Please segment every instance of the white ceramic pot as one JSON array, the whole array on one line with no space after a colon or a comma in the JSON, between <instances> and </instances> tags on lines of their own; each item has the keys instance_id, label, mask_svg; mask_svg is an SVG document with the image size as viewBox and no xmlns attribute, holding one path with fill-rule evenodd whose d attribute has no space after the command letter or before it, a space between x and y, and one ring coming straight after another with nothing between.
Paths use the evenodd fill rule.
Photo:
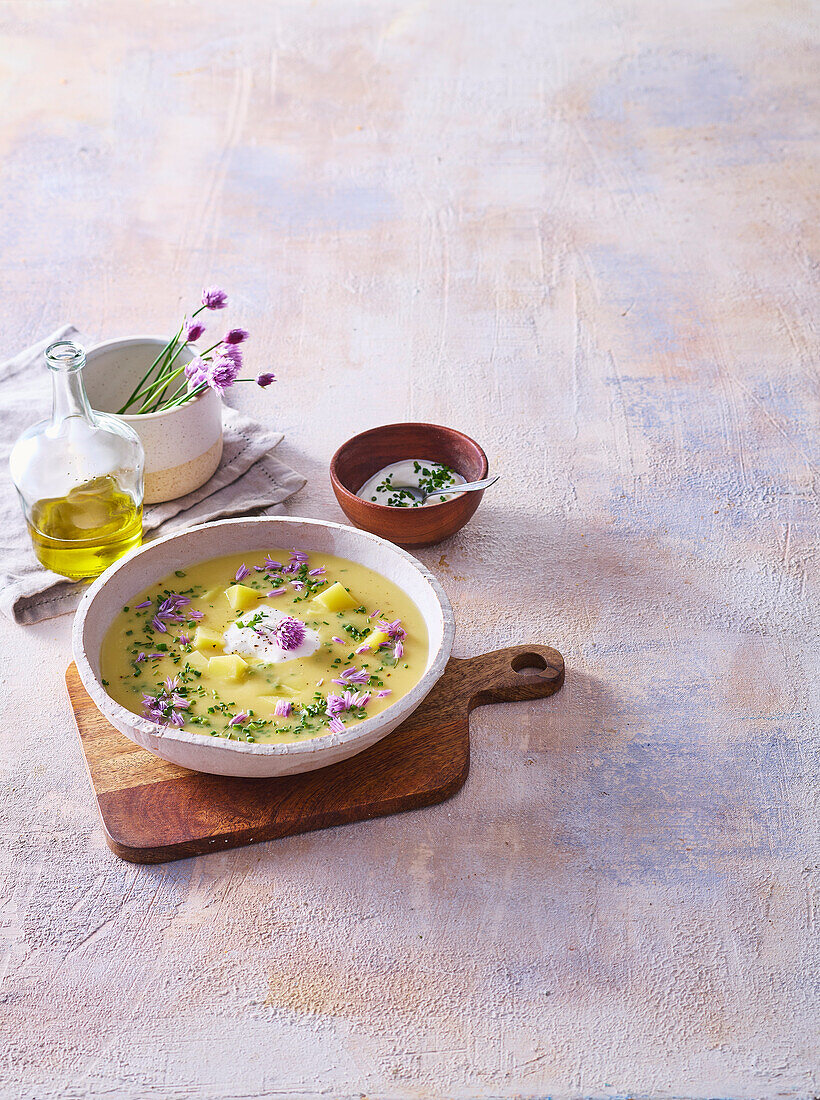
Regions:
<instances>
[{"instance_id":1,"label":"white ceramic pot","mask_svg":"<svg viewBox=\"0 0 820 1100\"><path fill-rule=\"evenodd\" d=\"M214 474L222 454L222 403L218 394L209 388L192 401L169 411L137 415L124 415L120 418L132 427L140 437L145 453L145 503L155 503L180 497L200 487ZM91 407L104 412L116 413L167 342L163 337L135 336L101 343L88 350L84 378ZM181 367L194 357L194 352L186 346L175 361Z\"/></svg>"},{"instance_id":2,"label":"white ceramic pot","mask_svg":"<svg viewBox=\"0 0 820 1100\"><path fill-rule=\"evenodd\" d=\"M372 534L330 522L282 517L261 517L208 523L155 541L109 567L89 588L78 607L73 628L73 652L82 683L104 717L128 738L162 758L192 770L243 777L269 777L319 769L355 755L389 734L417 708L446 669L455 632L452 608L439 583L424 566L404 550ZM329 733L311 740L284 744L261 744L228 740L162 726L135 715L110 698L100 680L100 652L106 632L115 615L140 592L176 570L232 552L261 553L276 548L292 548L331 553L360 563L390 579L409 595L422 613L428 630L429 651L426 669L416 686L381 713L339 733Z\"/></svg>"}]
</instances>

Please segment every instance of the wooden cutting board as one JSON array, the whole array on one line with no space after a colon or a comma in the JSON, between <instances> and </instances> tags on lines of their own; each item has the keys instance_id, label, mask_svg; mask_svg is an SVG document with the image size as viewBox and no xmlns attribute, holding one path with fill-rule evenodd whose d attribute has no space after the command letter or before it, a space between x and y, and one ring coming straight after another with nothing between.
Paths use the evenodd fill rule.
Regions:
<instances>
[{"instance_id":1,"label":"wooden cutting board","mask_svg":"<svg viewBox=\"0 0 820 1100\"><path fill-rule=\"evenodd\" d=\"M545 698L559 690L565 677L562 654L546 646L511 647L467 659L451 658L440 680L417 710L389 736L361 754L325 769L274 779L244 779L196 773L162 760L125 738L101 715L82 686L74 663L67 670L66 681L86 762L108 845L121 858L136 863L158 863L377 817L436 803L454 795L465 782L469 768L469 712L478 705Z\"/></svg>"}]
</instances>

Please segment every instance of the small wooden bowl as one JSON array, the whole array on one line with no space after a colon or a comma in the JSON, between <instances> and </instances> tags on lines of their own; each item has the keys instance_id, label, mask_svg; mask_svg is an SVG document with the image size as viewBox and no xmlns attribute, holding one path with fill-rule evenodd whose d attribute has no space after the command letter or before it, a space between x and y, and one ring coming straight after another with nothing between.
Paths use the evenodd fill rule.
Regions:
<instances>
[{"instance_id":1,"label":"small wooden bowl","mask_svg":"<svg viewBox=\"0 0 820 1100\"><path fill-rule=\"evenodd\" d=\"M353 437L338 449L330 462L330 478L337 499L346 516L354 525L402 546L429 545L453 534L466 524L478 507L484 491L469 492L444 502L419 508L396 508L361 499L356 494L370 477L384 467L398 461L409 459L423 459L448 465L470 482L486 478L488 471L488 461L485 452L473 439L455 429L427 423L399 423L374 428Z\"/></svg>"}]
</instances>

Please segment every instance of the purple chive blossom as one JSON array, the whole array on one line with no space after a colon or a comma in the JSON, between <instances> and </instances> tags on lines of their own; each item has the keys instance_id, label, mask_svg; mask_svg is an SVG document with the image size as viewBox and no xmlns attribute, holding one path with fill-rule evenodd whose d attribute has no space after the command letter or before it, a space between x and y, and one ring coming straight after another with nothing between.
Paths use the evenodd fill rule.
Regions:
<instances>
[{"instance_id":1,"label":"purple chive blossom","mask_svg":"<svg viewBox=\"0 0 820 1100\"><path fill-rule=\"evenodd\" d=\"M246 578L251 575L251 571L243 563L236 572L235 577L235 582L240 582Z\"/></svg>"},{"instance_id":2,"label":"purple chive blossom","mask_svg":"<svg viewBox=\"0 0 820 1100\"><path fill-rule=\"evenodd\" d=\"M276 376L271 372L265 372L258 375L256 379L256 384L262 388L266 388L277 381Z\"/></svg>"},{"instance_id":3,"label":"purple chive blossom","mask_svg":"<svg viewBox=\"0 0 820 1100\"><path fill-rule=\"evenodd\" d=\"M273 589L266 593L266 597L270 597L269 598L281 596L283 594L287 591L283 586L279 588Z\"/></svg>"},{"instance_id":4,"label":"purple chive blossom","mask_svg":"<svg viewBox=\"0 0 820 1100\"><path fill-rule=\"evenodd\" d=\"M332 682L346 687L356 684L363 684L367 683L369 676L365 670L357 671L355 668L347 670L341 674L341 678L332 680Z\"/></svg>"},{"instance_id":5,"label":"purple chive blossom","mask_svg":"<svg viewBox=\"0 0 820 1100\"><path fill-rule=\"evenodd\" d=\"M403 645L401 641L397 641L393 651L393 657L397 660L403 657L404 649Z\"/></svg>"},{"instance_id":6,"label":"purple chive blossom","mask_svg":"<svg viewBox=\"0 0 820 1100\"><path fill-rule=\"evenodd\" d=\"M177 608L187 606L191 601L189 596L175 593L170 593L161 606L161 610L166 608Z\"/></svg>"},{"instance_id":7,"label":"purple chive blossom","mask_svg":"<svg viewBox=\"0 0 820 1100\"><path fill-rule=\"evenodd\" d=\"M202 295L202 304L210 310L220 310L226 307L228 300L226 292L222 289L217 287L204 288Z\"/></svg>"},{"instance_id":8,"label":"purple chive blossom","mask_svg":"<svg viewBox=\"0 0 820 1100\"><path fill-rule=\"evenodd\" d=\"M377 625L383 632L387 634L390 639L398 641L405 638L406 633L401 624L401 620L397 619L389 623L385 620L378 620Z\"/></svg>"},{"instance_id":9,"label":"purple chive blossom","mask_svg":"<svg viewBox=\"0 0 820 1100\"><path fill-rule=\"evenodd\" d=\"M143 609L151 606L152 600L148 599L135 606L135 610Z\"/></svg>"},{"instance_id":10,"label":"purple chive blossom","mask_svg":"<svg viewBox=\"0 0 820 1100\"><path fill-rule=\"evenodd\" d=\"M356 692L354 692L347 690L341 695L342 705L338 708L340 711L352 709L355 705L358 697Z\"/></svg>"},{"instance_id":11,"label":"purple chive blossom","mask_svg":"<svg viewBox=\"0 0 820 1100\"><path fill-rule=\"evenodd\" d=\"M160 659L166 655L161 652L155 652L147 654L147 659L150 660Z\"/></svg>"},{"instance_id":12,"label":"purple chive blossom","mask_svg":"<svg viewBox=\"0 0 820 1100\"><path fill-rule=\"evenodd\" d=\"M344 732L345 728L344 724L339 717L333 717L329 723L329 728L332 733L340 733Z\"/></svg>"},{"instance_id":13,"label":"purple chive blossom","mask_svg":"<svg viewBox=\"0 0 820 1100\"><path fill-rule=\"evenodd\" d=\"M355 651L356 655L360 655L370 651L371 649L370 645L366 644L358 647Z\"/></svg>"},{"instance_id":14,"label":"purple chive blossom","mask_svg":"<svg viewBox=\"0 0 820 1100\"><path fill-rule=\"evenodd\" d=\"M229 361L235 364L238 371L241 368L243 363L243 354L241 348L235 345L224 345L220 350L220 355L222 359Z\"/></svg>"},{"instance_id":15,"label":"purple chive blossom","mask_svg":"<svg viewBox=\"0 0 820 1100\"><path fill-rule=\"evenodd\" d=\"M309 571L308 575L312 577L323 575L326 571L326 567L320 567Z\"/></svg>"},{"instance_id":16,"label":"purple chive blossom","mask_svg":"<svg viewBox=\"0 0 820 1100\"><path fill-rule=\"evenodd\" d=\"M186 342L194 342L200 338L205 332L205 326L201 322L194 320L189 323L186 332Z\"/></svg>"},{"instance_id":17,"label":"purple chive blossom","mask_svg":"<svg viewBox=\"0 0 820 1100\"><path fill-rule=\"evenodd\" d=\"M274 714L279 717L287 717L291 714L292 708L291 702L284 700L279 700L276 704L274 710Z\"/></svg>"},{"instance_id":18,"label":"purple chive blossom","mask_svg":"<svg viewBox=\"0 0 820 1100\"><path fill-rule=\"evenodd\" d=\"M161 604L158 609L156 618L162 621L180 622L184 620L187 616L179 613L179 608L191 603L189 597L171 593Z\"/></svg>"},{"instance_id":19,"label":"purple chive blossom","mask_svg":"<svg viewBox=\"0 0 820 1100\"><path fill-rule=\"evenodd\" d=\"M155 722L162 723L166 720L164 709L157 698L148 694L144 694L142 699L143 709L143 717Z\"/></svg>"},{"instance_id":20,"label":"purple chive blossom","mask_svg":"<svg viewBox=\"0 0 820 1100\"><path fill-rule=\"evenodd\" d=\"M177 640L181 646L186 646L190 644L190 639L187 633L184 632L179 635Z\"/></svg>"},{"instance_id":21,"label":"purple chive blossom","mask_svg":"<svg viewBox=\"0 0 820 1100\"><path fill-rule=\"evenodd\" d=\"M136 663L140 663L144 662L146 658L146 654L144 652L140 652L135 659Z\"/></svg>"},{"instance_id":22,"label":"purple chive blossom","mask_svg":"<svg viewBox=\"0 0 820 1100\"><path fill-rule=\"evenodd\" d=\"M234 384L240 369L240 365L230 358L223 356L210 366L206 376L202 379L207 385L221 396L229 388Z\"/></svg>"},{"instance_id":23,"label":"purple chive blossom","mask_svg":"<svg viewBox=\"0 0 820 1100\"><path fill-rule=\"evenodd\" d=\"M289 616L285 616L276 623L271 632L280 648L286 651L291 651L297 649L305 642L305 626L301 621Z\"/></svg>"},{"instance_id":24,"label":"purple chive blossom","mask_svg":"<svg viewBox=\"0 0 820 1100\"><path fill-rule=\"evenodd\" d=\"M335 693L329 693L326 700L326 713L332 718L342 711L346 709L343 696Z\"/></svg>"},{"instance_id":25,"label":"purple chive blossom","mask_svg":"<svg viewBox=\"0 0 820 1100\"><path fill-rule=\"evenodd\" d=\"M223 343L227 345L237 345L242 343L250 336L249 332L241 328L230 329L223 339Z\"/></svg>"},{"instance_id":26,"label":"purple chive blossom","mask_svg":"<svg viewBox=\"0 0 820 1100\"><path fill-rule=\"evenodd\" d=\"M298 551L293 551L291 555L291 559L288 565L280 571L284 574L293 574L298 573L302 566L309 561L306 553Z\"/></svg>"},{"instance_id":27,"label":"purple chive blossom","mask_svg":"<svg viewBox=\"0 0 820 1100\"><path fill-rule=\"evenodd\" d=\"M192 388L194 388L205 381L208 365L204 359L196 357L184 366L184 373Z\"/></svg>"},{"instance_id":28,"label":"purple chive blossom","mask_svg":"<svg viewBox=\"0 0 820 1100\"><path fill-rule=\"evenodd\" d=\"M324 682L324 678L320 678L320 680L316 682L316 687L321 687Z\"/></svg>"},{"instance_id":29,"label":"purple chive blossom","mask_svg":"<svg viewBox=\"0 0 820 1100\"><path fill-rule=\"evenodd\" d=\"M392 689L385 689L377 692L377 697L380 698L386 697L392 693Z\"/></svg>"},{"instance_id":30,"label":"purple chive blossom","mask_svg":"<svg viewBox=\"0 0 820 1100\"><path fill-rule=\"evenodd\" d=\"M245 712L240 712L231 719L228 723L230 727L235 727L243 724L249 719L250 715Z\"/></svg>"},{"instance_id":31,"label":"purple chive blossom","mask_svg":"<svg viewBox=\"0 0 820 1100\"><path fill-rule=\"evenodd\" d=\"M159 632L164 633L168 630L164 622L156 615L152 620L152 624L153 628Z\"/></svg>"},{"instance_id":32,"label":"purple chive blossom","mask_svg":"<svg viewBox=\"0 0 820 1100\"><path fill-rule=\"evenodd\" d=\"M302 591L305 587L305 585L302 581L298 580L293 580L291 583L294 590L298 591Z\"/></svg>"},{"instance_id":33,"label":"purple chive blossom","mask_svg":"<svg viewBox=\"0 0 820 1100\"><path fill-rule=\"evenodd\" d=\"M204 614L201 610L191 610L186 613L186 618L193 620L199 620L203 618Z\"/></svg>"},{"instance_id":34,"label":"purple chive blossom","mask_svg":"<svg viewBox=\"0 0 820 1100\"><path fill-rule=\"evenodd\" d=\"M282 568L282 563L273 559L269 555L264 559L263 567L265 571L275 572Z\"/></svg>"},{"instance_id":35,"label":"purple chive blossom","mask_svg":"<svg viewBox=\"0 0 820 1100\"><path fill-rule=\"evenodd\" d=\"M334 717L345 711L357 708L366 707L371 697L369 693L364 693L360 694L347 690L341 694L330 693L327 697L326 704L326 712L330 717Z\"/></svg>"},{"instance_id":36,"label":"purple chive blossom","mask_svg":"<svg viewBox=\"0 0 820 1100\"><path fill-rule=\"evenodd\" d=\"M184 369L192 390L204 384L213 389L221 395L234 383L241 367L241 362L235 362L233 358L227 355L222 355L216 362L210 363L200 358L194 359Z\"/></svg>"},{"instance_id":37,"label":"purple chive blossom","mask_svg":"<svg viewBox=\"0 0 820 1100\"><path fill-rule=\"evenodd\" d=\"M178 727L184 724L184 717L177 712L190 707L190 701L177 692L179 681L178 677L169 677L164 681L163 690L156 696L143 694L143 716L162 725L171 724Z\"/></svg>"},{"instance_id":38,"label":"purple chive blossom","mask_svg":"<svg viewBox=\"0 0 820 1100\"><path fill-rule=\"evenodd\" d=\"M376 609L375 611L371 613L368 617L372 619L376 618L381 612L381 609Z\"/></svg>"},{"instance_id":39,"label":"purple chive blossom","mask_svg":"<svg viewBox=\"0 0 820 1100\"><path fill-rule=\"evenodd\" d=\"M332 636L332 641L336 643L342 645L346 645L345 640L340 637L336 636Z\"/></svg>"},{"instance_id":40,"label":"purple chive blossom","mask_svg":"<svg viewBox=\"0 0 820 1100\"><path fill-rule=\"evenodd\" d=\"M352 684L365 684L369 678L368 673L364 670L356 670L354 666L342 672L341 674L343 679Z\"/></svg>"}]
</instances>

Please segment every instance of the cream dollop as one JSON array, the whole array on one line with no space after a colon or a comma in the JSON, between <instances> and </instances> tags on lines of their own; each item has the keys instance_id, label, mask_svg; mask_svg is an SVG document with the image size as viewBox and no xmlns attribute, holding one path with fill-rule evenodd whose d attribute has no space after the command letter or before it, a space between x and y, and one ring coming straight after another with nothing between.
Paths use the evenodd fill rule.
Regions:
<instances>
[{"instance_id":1,"label":"cream dollop","mask_svg":"<svg viewBox=\"0 0 820 1100\"><path fill-rule=\"evenodd\" d=\"M312 655L319 648L320 640L318 633L308 627L300 620L295 620L302 628L304 635L302 643L292 648L285 648L277 638L277 627L282 620L294 618L274 608L261 607L250 613L244 613L226 629L223 635L225 652L254 657L268 664L276 664Z\"/></svg>"},{"instance_id":2,"label":"cream dollop","mask_svg":"<svg viewBox=\"0 0 820 1100\"><path fill-rule=\"evenodd\" d=\"M441 474L447 468L438 463L421 459L407 459L392 464L381 469L369 479L358 491L357 496L362 499L389 506L412 507L420 507L401 497L392 486L406 486L429 489L431 485L431 475L442 475L441 487L449 487L465 483L465 478L454 470ZM433 494L425 502L425 507L437 504L445 500L455 499L458 494L441 498Z\"/></svg>"}]
</instances>

